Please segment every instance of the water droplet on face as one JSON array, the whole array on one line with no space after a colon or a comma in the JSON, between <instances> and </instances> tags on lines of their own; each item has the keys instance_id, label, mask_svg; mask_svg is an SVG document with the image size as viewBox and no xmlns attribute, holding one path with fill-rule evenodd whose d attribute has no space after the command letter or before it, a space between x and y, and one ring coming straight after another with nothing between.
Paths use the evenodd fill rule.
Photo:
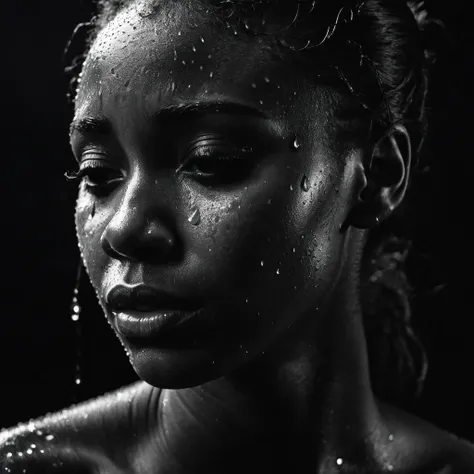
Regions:
<instances>
[{"instance_id":1,"label":"water droplet on face","mask_svg":"<svg viewBox=\"0 0 474 474\"><path fill-rule=\"evenodd\" d=\"M198 225L200 222L201 221L201 217L199 209L196 207L194 207L192 211L192 213L188 219L189 222L193 225Z\"/></svg>"},{"instance_id":2,"label":"water droplet on face","mask_svg":"<svg viewBox=\"0 0 474 474\"><path fill-rule=\"evenodd\" d=\"M300 147L301 146L299 140L297 136L295 136L294 141L293 139L292 147L294 150L298 150Z\"/></svg>"},{"instance_id":3,"label":"water droplet on face","mask_svg":"<svg viewBox=\"0 0 474 474\"><path fill-rule=\"evenodd\" d=\"M301 185L302 189L306 192L309 191L310 187L310 183L308 177L305 175L303 178Z\"/></svg>"}]
</instances>

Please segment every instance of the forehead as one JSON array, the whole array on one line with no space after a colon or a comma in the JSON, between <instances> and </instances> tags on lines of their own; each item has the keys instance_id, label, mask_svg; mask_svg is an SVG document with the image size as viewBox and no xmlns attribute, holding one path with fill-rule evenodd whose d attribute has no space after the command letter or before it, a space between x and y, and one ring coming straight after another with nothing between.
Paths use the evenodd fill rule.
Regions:
<instances>
[{"instance_id":1,"label":"forehead","mask_svg":"<svg viewBox=\"0 0 474 474\"><path fill-rule=\"evenodd\" d=\"M240 95L242 87L252 87L254 99L258 102L271 100L275 103L282 87L296 81L295 73L285 66L280 58L275 58L275 51L260 38L251 37L233 28L216 27L212 13L198 12L179 2L170 5L166 4L153 15L143 15L143 8L134 4L121 12L99 32L84 64L80 90L101 87L105 90L109 83L128 85L129 92L151 93L165 86L177 92L190 89L195 93L203 93L225 87L227 93Z\"/></svg>"},{"instance_id":2,"label":"forehead","mask_svg":"<svg viewBox=\"0 0 474 474\"><path fill-rule=\"evenodd\" d=\"M212 100L221 100L239 102L261 110L265 114L284 120L285 127L322 125L332 118L333 101L323 88L316 87L299 69L291 52L287 56L277 55L265 38L247 35L233 27L216 26L212 13L186 6L185 2L155 3L159 7L149 14L155 2L135 2L122 11L99 32L85 62L76 102L75 120L85 116L105 117L113 121L133 120L137 125L160 108L179 103Z\"/></svg>"},{"instance_id":3,"label":"forehead","mask_svg":"<svg viewBox=\"0 0 474 474\"><path fill-rule=\"evenodd\" d=\"M246 73L270 66L275 70L280 66L280 75L283 71L280 61L275 61L271 49L263 43L262 39L252 38L233 28L226 29L215 24L213 14L201 12L177 2L170 5L165 3L153 16L145 16L141 13L144 9L134 4L121 12L100 31L88 55L85 65L85 70L94 65L96 72L120 72L130 72L144 67L164 74L174 72L183 73L192 72L195 81L202 80L207 76L215 81L225 75L227 80L234 80Z\"/></svg>"}]
</instances>

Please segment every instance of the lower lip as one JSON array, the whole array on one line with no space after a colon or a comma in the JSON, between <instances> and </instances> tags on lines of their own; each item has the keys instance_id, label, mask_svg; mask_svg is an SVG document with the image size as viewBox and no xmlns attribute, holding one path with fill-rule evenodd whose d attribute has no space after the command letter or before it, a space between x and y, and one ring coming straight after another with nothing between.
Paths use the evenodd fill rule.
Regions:
<instances>
[{"instance_id":1,"label":"lower lip","mask_svg":"<svg viewBox=\"0 0 474 474\"><path fill-rule=\"evenodd\" d=\"M174 331L179 329L180 326L198 314L200 310L192 311L166 310L148 312L132 311L114 313L115 317L116 325L118 331L123 337L134 339L149 339L163 336L170 330Z\"/></svg>"}]
</instances>

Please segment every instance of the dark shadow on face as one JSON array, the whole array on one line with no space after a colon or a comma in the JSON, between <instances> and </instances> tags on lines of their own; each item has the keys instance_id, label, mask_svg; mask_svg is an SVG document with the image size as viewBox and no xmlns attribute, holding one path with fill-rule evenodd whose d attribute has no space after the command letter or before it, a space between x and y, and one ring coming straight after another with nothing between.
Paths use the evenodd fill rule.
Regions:
<instances>
[{"instance_id":1,"label":"dark shadow on face","mask_svg":"<svg viewBox=\"0 0 474 474\"><path fill-rule=\"evenodd\" d=\"M79 194L76 217L77 232L86 267L108 319L130 355L131 361L140 377L154 386L177 388L200 384L229 372L286 342L288 328L305 318L309 321L303 337L315 337L322 314L316 310L328 300L346 259L344 237L338 230L354 197L354 180L360 152L337 153L332 91L311 86L292 68L291 59L274 62L272 52L258 37L228 36L208 25L192 26L195 13L176 6L172 13L143 18L132 8L123 12L100 33L85 63L70 141L84 175ZM136 321L145 308L136 303L122 318L134 319L132 330L118 330L117 313L106 298L118 284L129 289L144 284L166 294L167 302L145 321ZM170 312L174 304L186 306L187 310Z\"/></svg>"}]
</instances>

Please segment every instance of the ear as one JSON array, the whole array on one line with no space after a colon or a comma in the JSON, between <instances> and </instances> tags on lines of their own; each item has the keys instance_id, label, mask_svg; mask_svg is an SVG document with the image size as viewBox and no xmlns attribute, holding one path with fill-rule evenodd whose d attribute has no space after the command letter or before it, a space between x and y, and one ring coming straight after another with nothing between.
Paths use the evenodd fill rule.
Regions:
<instances>
[{"instance_id":1,"label":"ear","mask_svg":"<svg viewBox=\"0 0 474 474\"><path fill-rule=\"evenodd\" d=\"M409 183L411 162L411 146L409 133L403 124L396 124L389 128L373 147L370 161L364 169L366 184L352 208L342 227L352 226L361 229L373 228L380 222L390 216L404 198Z\"/></svg>"}]
</instances>

